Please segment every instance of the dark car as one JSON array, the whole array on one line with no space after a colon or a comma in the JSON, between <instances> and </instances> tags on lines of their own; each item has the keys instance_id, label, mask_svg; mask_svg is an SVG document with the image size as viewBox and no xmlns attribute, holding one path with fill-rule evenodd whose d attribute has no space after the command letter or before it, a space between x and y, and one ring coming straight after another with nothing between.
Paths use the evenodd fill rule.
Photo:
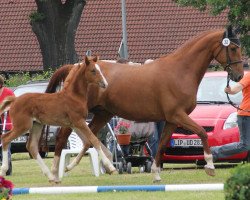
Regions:
<instances>
[{"instance_id":1,"label":"dark car","mask_svg":"<svg viewBox=\"0 0 250 200\"><path fill-rule=\"evenodd\" d=\"M42 144L39 152L42 157L46 156L48 151L54 151L55 145L55 140L57 132L59 127L55 126L45 126L44 128L45 134L43 134L43 138L41 138L41 144ZM35 82L30 82L26 84L16 87L14 91L15 96L19 96L26 93L44 93L49 82L45 81L37 81ZM11 152L14 153L27 152L26 145L27 139L29 134L28 133L26 134L21 136L12 141L11 146ZM46 133L47 135L47 141L46 139Z\"/></svg>"}]
</instances>

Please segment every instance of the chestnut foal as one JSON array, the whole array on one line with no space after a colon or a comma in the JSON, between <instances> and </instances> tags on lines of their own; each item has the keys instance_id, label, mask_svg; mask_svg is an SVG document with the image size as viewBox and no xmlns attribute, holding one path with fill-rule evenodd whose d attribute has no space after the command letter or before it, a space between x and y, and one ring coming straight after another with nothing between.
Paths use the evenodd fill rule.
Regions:
<instances>
[{"instance_id":1,"label":"chestnut foal","mask_svg":"<svg viewBox=\"0 0 250 200\"><path fill-rule=\"evenodd\" d=\"M70 127L75 130L84 143L91 144L95 147L104 164L106 169L110 174L116 170L110 161L105 155L102 149L99 141L86 124L86 119L88 110L87 105L87 92L88 84L92 83L97 84L102 88L106 88L108 84L96 62L98 57L85 57L85 63L81 63L75 64L65 82L63 88L60 92L51 94L31 93L25 94L19 97L7 97L0 107L0 114L9 109L11 120L13 124L13 128L6 134L2 135L3 159L1 170L1 175L5 176L8 169L8 146L11 141L28 131L30 136L27 144L27 148L31 155L36 160L42 171L48 178L50 182L54 182L56 183L60 181L58 177L52 174L40 156L38 150L39 139L41 135L41 131L44 124L61 126L66 127Z\"/></svg>"}]
</instances>

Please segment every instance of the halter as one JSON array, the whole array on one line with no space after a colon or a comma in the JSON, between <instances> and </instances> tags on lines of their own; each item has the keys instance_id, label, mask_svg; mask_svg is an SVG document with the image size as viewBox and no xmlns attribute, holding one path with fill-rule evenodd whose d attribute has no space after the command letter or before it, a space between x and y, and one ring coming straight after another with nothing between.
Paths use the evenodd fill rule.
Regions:
<instances>
[{"instance_id":1,"label":"halter","mask_svg":"<svg viewBox=\"0 0 250 200\"><path fill-rule=\"evenodd\" d=\"M228 72L227 79L227 87L229 87L230 77L228 76L232 73L232 69L231 65L237 64L243 62L242 60L236 61L231 61L231 59L229 55L229 51L228 46L232 43L238 47L240 47L240 40L238 38L234 37L228 37L228 30L226 30L223 36L222 43L223 47L220 50L215 57L215 59L217 58L220 53L223 49L225 46L226 48L227 65L224 68L224 70ZM250 112L250 110L245 110L241 109L238 105L231 101L231 100L228 93L226 93L229 104L231 105L238 110L244 111L246 112Z\"/></svg>"},{"instance_id":2,"label":"halter","mask_svg":"<svg viewBox=\"0 0 250 200\"><path fill-rule=\"evenodd\" d=\"M238 47L242 46L240 44L240 40L238 38L231 36L233 37L229 37L228 35L228 31L227 29L224 33L223 37L222 42L221 42L223 46L222 47L216 55L215 58L215 60L224 48L225 46L226 50L226 58L227 60L225 68L224 66L224 71L227 71L229 75L230 74L232 73L232 69L231 65L238 64L238 63L242 63L244 61L240 60L236 61L232 61L229 55L229 50L228 45L229 47L230 43L232 43Z\"/></svg>"}]
</instances>

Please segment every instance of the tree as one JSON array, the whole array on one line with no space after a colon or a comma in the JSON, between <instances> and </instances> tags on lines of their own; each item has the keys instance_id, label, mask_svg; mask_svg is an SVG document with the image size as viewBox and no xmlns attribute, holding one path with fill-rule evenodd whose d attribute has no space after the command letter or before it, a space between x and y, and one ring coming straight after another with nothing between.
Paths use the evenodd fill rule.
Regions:
<instances>
[{"instance_id":1,"label":"tree","mask_svg":"<svg viewBox=\"0 0 250 200\"><path fill-rule=\"evenodd\" d=\"M204 11L208 9L210 10L213 15L217 15L221 13L223 11L227 11L228 13L228 20L230 24L238 30L241 35L241 41L246 54L250 57L250 1L248 0L173 0L176 2L181 5L186 6L192 6L199 9L200 11Z\"/></svg>"},{"instance_id":2,"label":"tree","mask_svg":"<svg viewBox=\"0 0 250 200\"><path fill-rule=\"evenodd\" d=\"M64 3L60 0L35 0L37 7L37 11L30 13L30 23L32 27L33 32L35 33L39 43L43 59L43 65L45 70L49 68L54 68L67 63L74 63L78 61L78 56L75 49L75 37L77 28L80 21L81 16L83 9L86 4L86 0L65 0Z\"/></svg>"}]
</instances>

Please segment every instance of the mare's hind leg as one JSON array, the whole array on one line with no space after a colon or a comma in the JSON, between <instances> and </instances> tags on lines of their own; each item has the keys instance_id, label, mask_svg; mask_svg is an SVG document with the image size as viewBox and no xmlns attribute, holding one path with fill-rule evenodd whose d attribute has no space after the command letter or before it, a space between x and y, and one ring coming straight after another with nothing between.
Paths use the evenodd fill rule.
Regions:
<instances>
[{"instance_id":1,"label":"mare's hind leg","mask_svg":"<svg viewBox=\"0 0 250 200\"><path fill-rule=\"evenodd\" d=\"M75 130L81 139L85 137L87 138L97 151L101 158L101 160L102 160L106 170L107 170L107 172L111 174L116 171L115 167L113 166L111 162L106 156L103 151L101 146L101 142L98 139L91 131L84 120L80 120L79 122L74 124L75 128ZM84 141L83 142L84 144Z\"/></svg>"},{"instance_id":2,"label":"mare's hind leg","mask_svg":"<svg viewBox=\"0 0 250 200\"><path fill-rule=\"evenodd\" d=\"M51 168L52 173L55 177L55 182L58 183L60 182L59 177L59 163L62 150L66 145L67 143L68 138L72 131L72 129L67 127L61 127L56 137L55 148L55 152L54 157Z\"/></svg>"},{"instance_id":3,"label":"mare's hind leg","mask_svg":"<svg viewBox=\"0 0 250 200\"><path fill-rule=\"evenodd\" d=\"M157 152L155 159L151 168L151 172L153 173L154 177L154 182L158 182L161 181L160 175L160 171L161 157L165 151L166 145L170 141L172 134L176 128L177 126L174 124L166 122L165 126L164 127L163 131L161 135Z\"/></svg>"},{"instance_id":4,"label":"mare's hind leg","mask_svg":"<svg viewBox=\"0 0 250 200\"><path fill-rule=\"evenodd\" d=\"M48 178L50 182L54 182L55 178L52 174L47 166L44 162L39 153L39 149L38 144L39 146L39 141L41 134L43 126L44 125L38 124L40 123L33 122L33 125L30 131L29 136L28 142L26 147L32 156L36 161L40 167L42 171Z\"/></svg>"},{"instance_id":5,"label":"mare's hind leg","mask_svg":"<svg viewBox=\"0 0 250 200\"><path fill-rule=\"evenodd\" d=\"M210 150L208 142L208 137L206 131L200 126L193 121L186 113L183 113L177 116L176 124L178 124L184 128L189 130L196 134L200 137L203 144L204 153L204 157L207 163L207 165L205 165L205 171L208 175L213 176L215 176L215 169L213 161L213 157Z\"/></svg>"}]
</instances>

